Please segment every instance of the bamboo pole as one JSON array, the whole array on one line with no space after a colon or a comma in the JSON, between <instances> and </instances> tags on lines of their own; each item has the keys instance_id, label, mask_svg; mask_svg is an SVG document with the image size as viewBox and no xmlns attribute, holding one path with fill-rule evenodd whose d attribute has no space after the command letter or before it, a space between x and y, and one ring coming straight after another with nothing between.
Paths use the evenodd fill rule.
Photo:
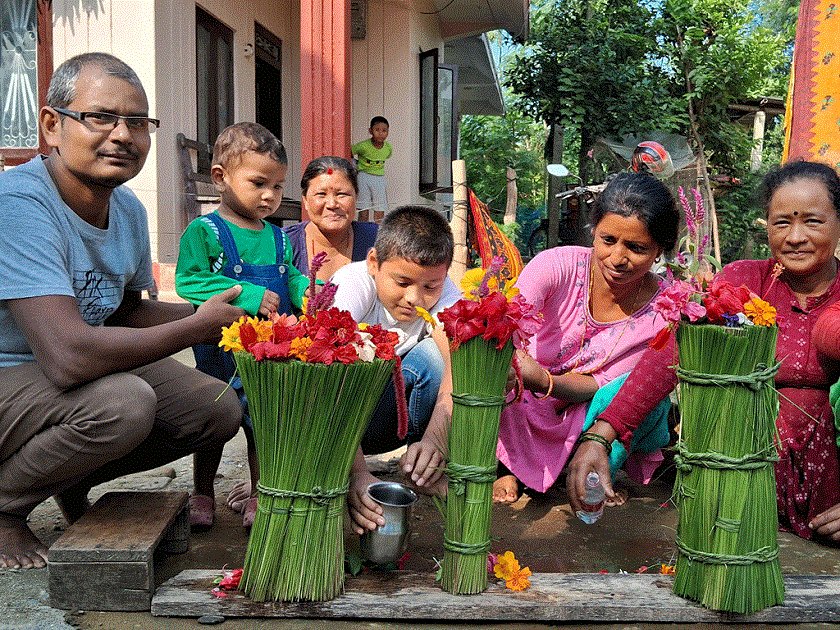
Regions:
<instances>
[{"instance_id":1,"label":"bamboo pole","mask_svg":"<svg viewBox=\"0 0 840 630\"><path fill-rule=\"evenodd\" d=\"M513 168L508 167L506 170L507 192L506 207L503 222L506 225L516 222L516 214L518 197L517 174Z\"/></svg>"},{"instance_id":2,"label":"bamboo pole","mask_svg":"<svg viewBox=\"0 0 840 630\"><path fill-rule=\"evenodd\" d=\"M454 254L452 263L449 270L449 276L455 282L456 286L460 286L460 282L466 272L468 261L467 232L467 224L469 208L468 191L466 180L466 169L464 160L457 160L452 162L452 173L453 191L452 214L450 224L454 241Z\"/></svg>"}]
</instances>

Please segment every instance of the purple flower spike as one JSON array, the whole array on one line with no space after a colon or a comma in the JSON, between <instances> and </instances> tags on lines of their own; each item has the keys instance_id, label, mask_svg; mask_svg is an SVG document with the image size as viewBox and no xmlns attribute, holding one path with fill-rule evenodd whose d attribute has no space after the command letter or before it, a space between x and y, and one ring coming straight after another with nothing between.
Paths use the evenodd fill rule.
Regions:
<instances>
[{"instance_id":1,"label":"purple flower spike","mask_svg":"<svg viewBox=\"0 0 840 630\"><path fill-rule=\"evenodd\" d=\"M481 283L476 291L479 299L486 297L489 293L489 282L492 277L497 276L503 265L504 265L505 259L500 256L494 256L489 267L488 268L485 273Z\"/></svg>"},{"instance_id":2,"label":"purple flower spike","mask_svg":"<svg viewBox=\"0 0 840 630\"><path fill-rule=\"evenodd\" d=\"M316 295L316 279L317 273L326 261L327 260L327 256L326 252L320 252L310 261L309 276L309 299L307 303L307 316L312 316L317 310L317 303L313 299Z\"/></svg>"},{"instance_id":3,"label":"purple flower spike","mask_svg":"<svg viewBox=\"0 0 840 630\"><path fill-rule=\"evenodd\" d=\"M312 304L312 310L313 314L319 311L328 309L332 304L339 285L329 282L323 286L318 294L314 298L310 298L309 304Z\"/></svg>"},{"instance_id":4,"label":"purple flower spike","mask_svg":"<svg viewBox=\"0 0 840 630\"><path fill-rule=\"evenodd\" d=\"M695 188L693 191L694 196L697 210L696 212L695 219L698 225L701 225L704 220L705 216L705 212L703 198L699 190Z\"/></svg>"}]
</instances>

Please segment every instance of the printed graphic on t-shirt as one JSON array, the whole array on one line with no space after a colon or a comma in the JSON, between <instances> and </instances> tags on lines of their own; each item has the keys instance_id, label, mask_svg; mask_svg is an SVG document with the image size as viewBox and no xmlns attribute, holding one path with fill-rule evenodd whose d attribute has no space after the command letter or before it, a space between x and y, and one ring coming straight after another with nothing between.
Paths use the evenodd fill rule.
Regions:
<instances>
[{"instance_id":1,"label":"printed graphic on t-shirt","mask_svg":"<svg viewBox=\"0 0 840 630\"><path fill-rule=\"evenodd\" d=\"M73 274L73 289L79 303L79 310L82 317L88 324L95 326L102 324L107 317L113 313L118 305L117 301L119 295L118 288L121 279L119 275L106 273L94 269L85 272L78 271Z\"/></svg>"},{"instance_id":2,"label":"printed graphic on t-shirt","mask_svg":"<svg viewBox=\"0 0 840 630\"><path fill-rule=\"evenodd\" d=\"M384 167L385 160L373 160L366 158L362 158L362 166L367 167Z\"/></svg>"}]
</instances>

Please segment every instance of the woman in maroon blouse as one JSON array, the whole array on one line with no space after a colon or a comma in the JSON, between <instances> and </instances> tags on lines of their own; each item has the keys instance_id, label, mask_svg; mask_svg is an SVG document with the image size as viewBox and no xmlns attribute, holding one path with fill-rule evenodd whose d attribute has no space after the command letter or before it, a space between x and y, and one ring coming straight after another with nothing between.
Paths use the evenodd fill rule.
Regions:
<instances>
[{"instance_id":1,"label":"woman in maroon blouse","mask_svg":"<svg viewBox=\"0 0 840 630\"><path fill-rule=\"evenodd\" d=\"M840 178L830 166L811 162L792 162L766 176L763 187L769 245L773 258L761 261L744 260L730 263L719 274L734 285L744 285L777 309L779 332L776 357L782 364L774 380L781 397L778 420L780 460L775 464L779 526L809 540L816 533L840 541L840 475L833 413L829 401L829 388L840 376L840 351L829 357L812 340L812 336L840 316L840 310L829 308L840 299L838 261L834 254L840 235ZM603 412L590 430L610 440L617 438L628 444L636 427L651 409L677 385L674 368L676 352L673 337L669 346L659 351L648 349L608 408ZM567 486L572 507L579 510L586 474L593 469L609 481L609 464L604 446L593 440L580 445L569 467ZM777 262L785 266L777 280L772 273ZM607 484L607 496L613 496L612 488Z\"/></svg>"}]
</instances>

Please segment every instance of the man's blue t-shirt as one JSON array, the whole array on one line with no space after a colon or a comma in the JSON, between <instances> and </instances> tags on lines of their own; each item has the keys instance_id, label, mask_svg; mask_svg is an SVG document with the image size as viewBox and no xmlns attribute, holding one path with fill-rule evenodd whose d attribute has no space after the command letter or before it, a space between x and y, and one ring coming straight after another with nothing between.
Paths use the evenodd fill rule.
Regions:
<instances>
[{"instance_id":1,"label":"man's blue t-shirt","mask_svg":"<svg viewBox=\"0 0 840 630\"><path fill-rule=\"evenodd\" d=\"M76 296L81 317L92 326L100 325L119 307L125 290L140 291L154 287L147 219L144 207L129 189L123 186L117 187L111 194L108 229L96 228L83 220L65 204L47 170L41 155L28 162L0 174L0 368L34 360L26 339L11 317L5 300L50 295ZM48 321L50 312L42 315Z\"/></svg>"}]
</instances>

